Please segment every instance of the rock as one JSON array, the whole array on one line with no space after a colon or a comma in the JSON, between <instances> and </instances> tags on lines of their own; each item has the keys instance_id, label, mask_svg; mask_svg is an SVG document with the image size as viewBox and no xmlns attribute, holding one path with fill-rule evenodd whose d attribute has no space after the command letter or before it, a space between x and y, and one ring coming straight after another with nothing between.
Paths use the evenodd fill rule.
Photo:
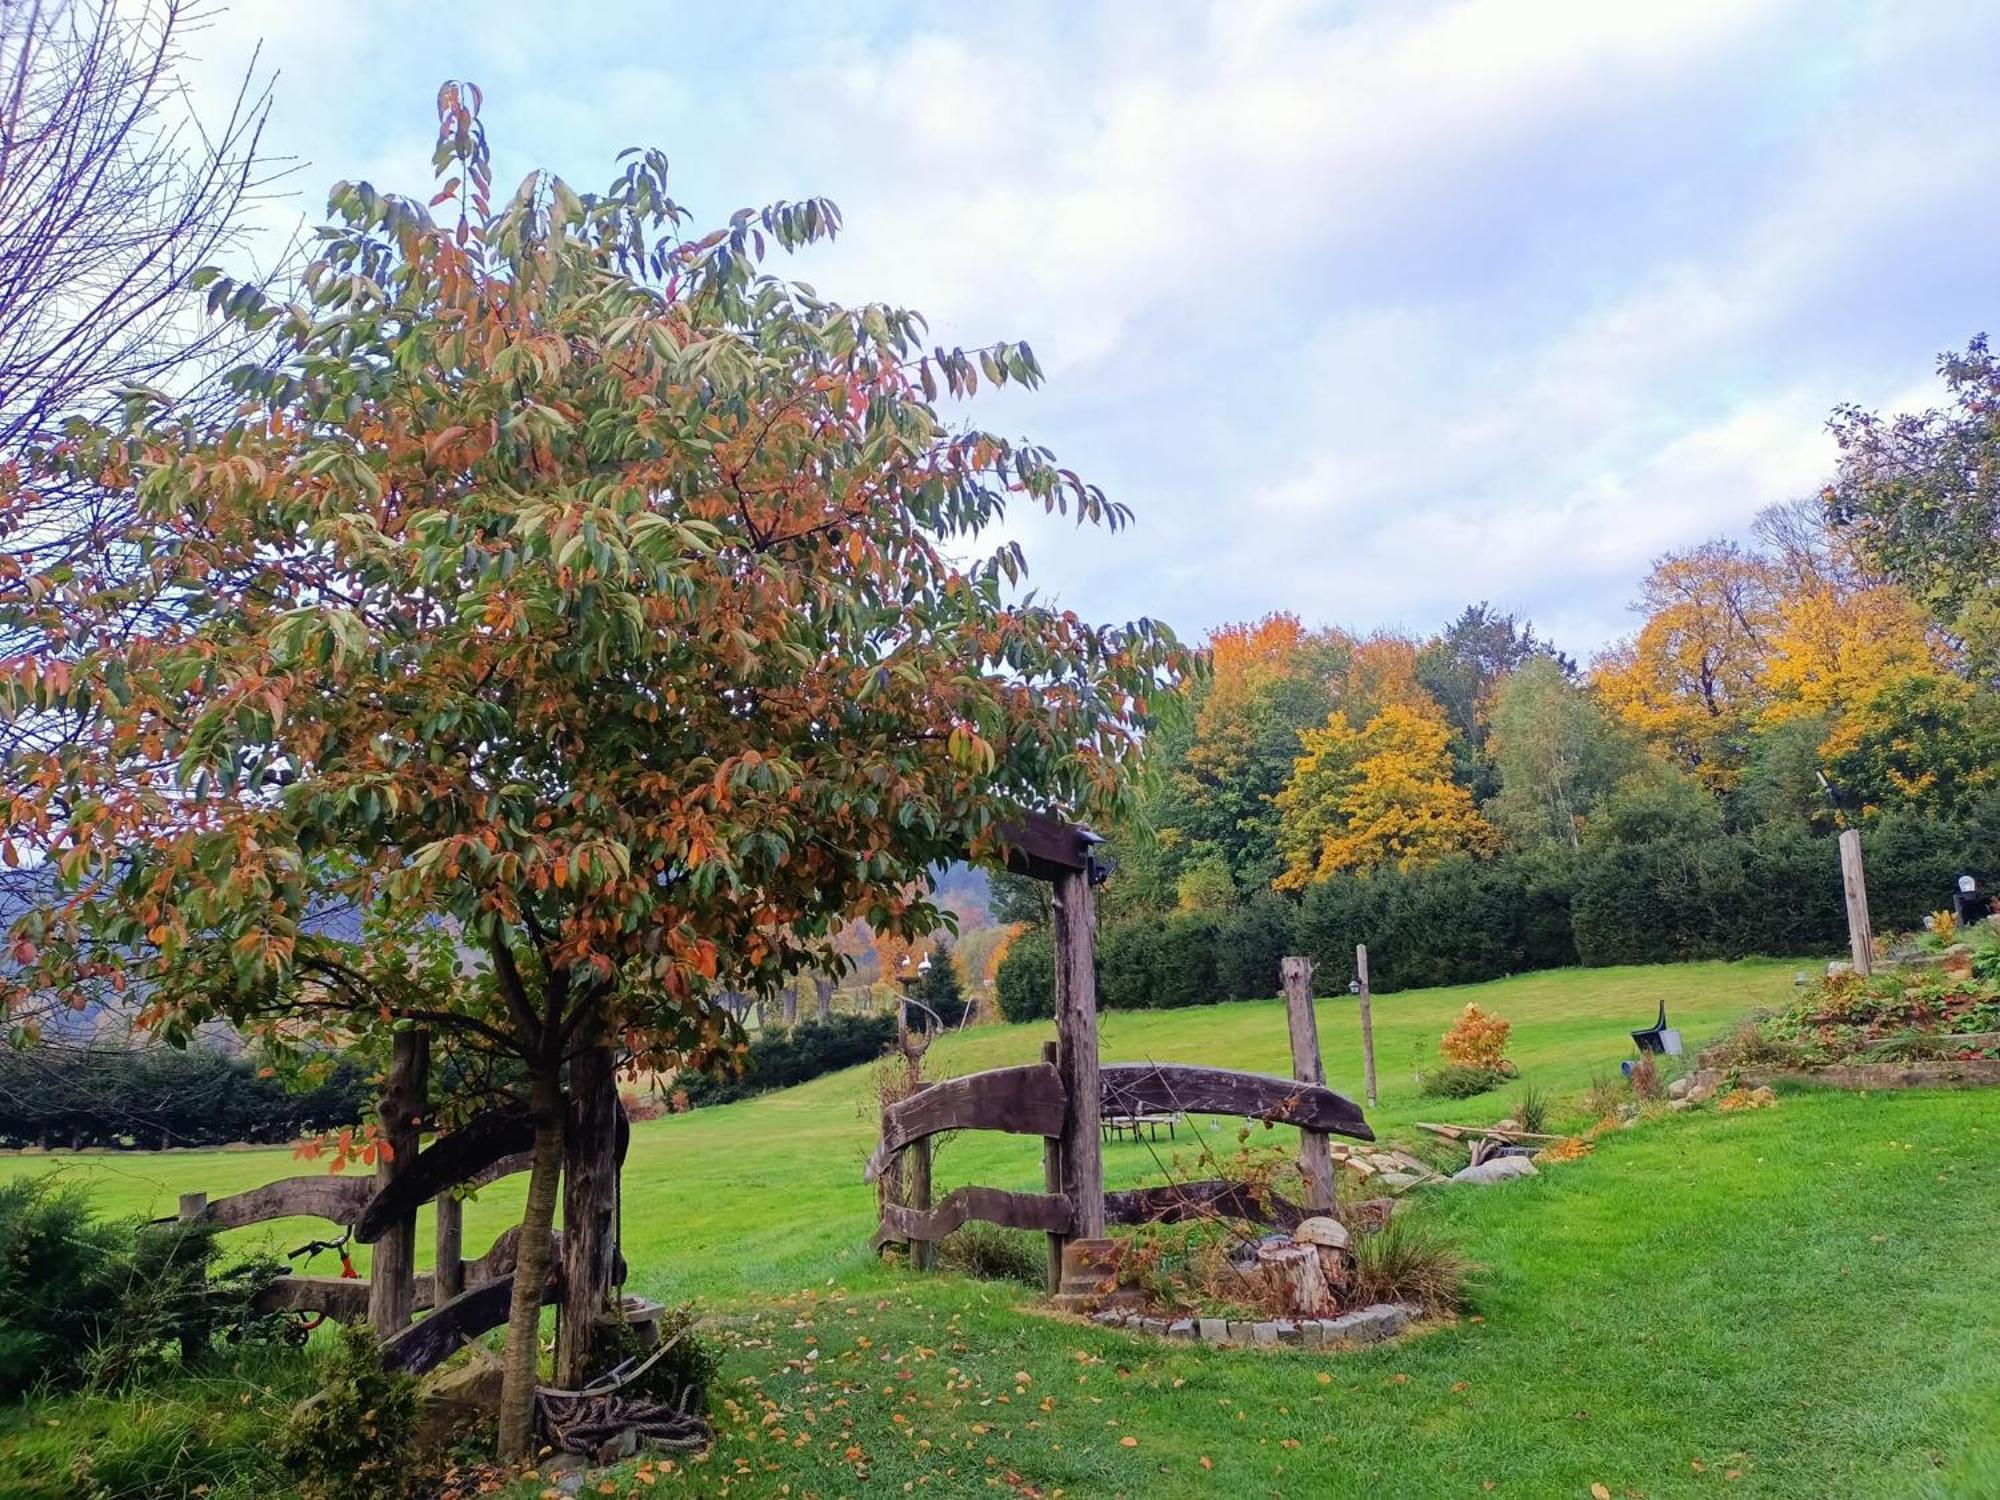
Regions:
<instances>
[{"instance_id":1,"label":"rock","mask_svg":"<svg viewBox=\"0 0 2000 1500\"><path fill-rule=\"evenodd\" d=\"M1419 1184L1422 1179L1409 1173L1393 1171L1383 1171L1378 1175L1381 1185L1394 1191L1402 1191Z\"/></svg>"},{"instance_id":2,"label":"rock","mask_svg":"<svg viewBox=\"0 0 2000 1500\"><path fill-rule=\"evenodd\" d=\"M1684 1097L1677 1097L1669 1101L1669 1109L1674 1112L1685 1112L1690 1111L1697 1107L1693 1101Z\"/></svg>"},{"instance_id":3,"label":"rock","mask_svg":"<svg viewBox=\"0 0 2000 1500\"><path fill-rule=\"evenodd\" d=\"M1253 1325L1249 1322L1238 1320L1229 1320L1227 1327L1227 1341L1231 1343L1251 1343Z\"/></svg>"},{"instance_id":4,"label":"rock","mask_svg":"<svg viewBox=\"0 0 2000 1500\"><path fill-rule=\"evenodd\" d=\"M1325 1324L1324 1337L1326 1343L1366 1343L1380 1341L1401 1333L1416 1316L1416 1309L1400 1304L1377 1304L1336 1318Z\"/></svg>"},{"instance_id":5,"label":"rock","mask_svg":"<svg viewBox=\"0 0 2000 1500\"><path fill-rule=\"evenodd\" d=\"M1158 1337L1165 1337L1168 1327L1168 1320L1159 1318L1147 1317L1142 1320L1140 1325L1143 1332Z\"/></svg>"},{"instance_id":6,"label":"rock","mask_svg":"<svg viewBox=\"0 0 2000 1500\"><path fill-rule=\"evenodd\" d=\"M1260 1346L1273 1346L1279 1342L1278 1324L1271 1321L1259 1321L1253 1325L1251 1330L1253 1342Z\"/></svg>"},{"instance_id":7,"label":"rock","mask_svg":"<svg viewBox=\"0 0 2000 1500\"><path fill-rule=\"evenodd\" d=\"M1092 1314L1092 1321L1100 1325L1121 1325L1123 1321L1123 1314L1113 1310L1104 1310Z\"/></svg>"},{"instance_id":8,"label":"rock","mask_svg":"<svg viewBox=\"0 0 2000 1500\"><path fill-rule=\"evenodd\" d=\"M1296 1343L1300 1337L1298 1322L1290 1319L1279 1318L1272 1322L1279 1342Z\"/></svg>"},{"instance_id":9,"label":"rock","mask_svg":"<svg viewBox=\"0 0 2000 1500\"><path fill-rule=\"evenodd\" d=\"M1293 1239L1296 1243L1335 1248L1346 1248L1352 1242L1347 1228L1336 1219L1328 1216L1316 1216L1303 1219L1293 1232Z\"/></svg>"},{"instance_id":10,"label":"rock","mask_svg":"<svg viewBox=\"0 0 2000 1500\"><path fill-rule=\"evenodd\" d=\"M1222 1343L1228 1341L1228 1329L1226 1320L1220 1318L1204 1317L1197 1321L1198 1336L1205 1342Z\"/></svg>"},{"instance_id":11,"label":"rock","mask_svg":"<svg viewBox=\"0 0 2000 1500\"><path fill-rule=\"evenodd\" d=\"M1510 1117L1500 1120L1493 1128L1500 1131L1519 1132L1523 1127L1519 1121Z\"/></svg>"},{"instance_id":12,"label":"rock","mask_svg":"<svg viewBox=\"0 0 2000 1500\"><path fill-rule=\"evenodd\" d=\"M1451 1181L1456 1182L1488 1185L1539 1174L1530 1159L1510 1156L1495 1158L1464 1169L1453 1175Z\"/></svg>"},{"instance_id":13,"label":"rock","mask_svg":"<svg viewBox=\"0 0 2000 1500\"><path fill-rule=\"evenodd\" d=\"M502 1365L481 1345L476 1345L468 1363L434 1372L424 1380L418 1391L415 1441L418 1447L446 1446L463 1436L481 1432L496 1423L503 1379Z\"/></svg>"},{"instance_id":14,"label":"rock","mask_svg":"<svg viewBox=\"0 0 2000 1500\"><path fill-rule=\"evenodd\" d=\"M1190 1338L1194 1336L1196 1326L1194 1320L1186 1318L1182 1318L1171 1321L1166 1328L1166 1336L1178 1338Z\"/></svg>"},{"instance_id":15,"label":"rock","mask_svg":"<svg viewBox=\"0 0 2000 1500\"><path fill-rule=\"evenodd\" d=\"M1668 1087L1667 1093L1670 1100L1675 1101L1683 1100L1693 1086L1693 1081L1691 1077L1682 1077L1674 1080Z\"/></svg>"},{"instance_id":16,"label":"rock","mask_svg":"<svg viewBox=\"0 0 2000 1500\"><path fill-rule=\"evenodd\" d=\"M1326 1340L1326 1331L1328 1320L1316 1319L1308 1319L1300 1322L1299 1326L1302 1344L1307 1347L1322 1347Z\"/></svg>"},{"instance_id":17,"label":"rock","mask_svg":"<svg viewBox=\"0 0 2000 1500\"><path fill-rule=\"evenodd\" d=\"M1714 1098L1717 1092L1717 1086L1710 1082L1698 1082L1692 1085L1685 1096L1686 1102L1692 1105L1705 1104Z\"/></svg>"},{"instance_id":18,"label":"rock","mask_svg":"<svg viewBox=\"0 0 2000 1500\"><path fill-rule=\"evenodd\" d=\"M1768 1085L1761 1085L1751 1091L1751 1098L1758 1107L1767 1107L1775 1105L1777 1101L1777 1097L1773 1089Z\"/></svg>"}]
</instances>

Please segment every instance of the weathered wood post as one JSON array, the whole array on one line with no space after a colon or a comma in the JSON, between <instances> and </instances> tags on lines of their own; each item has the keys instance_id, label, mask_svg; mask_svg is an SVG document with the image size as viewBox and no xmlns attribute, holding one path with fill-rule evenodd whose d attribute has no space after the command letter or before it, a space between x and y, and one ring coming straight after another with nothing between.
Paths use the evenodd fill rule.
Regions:
<instances>
[{"instance_id":1,"label":"weathered wood post","mask_svg":"<svg viewBox=\"0 0 2000 1500\"><path fill-rule=\"evenodd\" d=\"M428 1100L429 1038L423 1028L411 1027L394 1034L390 1066L377 1111L387 1154L378 1158L376 1173L378 1190L385 1189L411 1168L419 1151L421 1127ZM410 1210L374 1243L370 1271L368 1309L369 1323L377 1338L386 1339L410 1324L415 1298L416 1211Z\"/></svg>"},{"instance_id":2,"label":"weathered wood post","mask_svg":"<svg viewBox=\"0 0 2000 1500\"><path fill-rule=\"evenodd\" d=\"M1377 1106L1377 1082L1372 1030L1372 1012L1367 950L1365 945L1356 945L1356 980L1364 1066L1366 1106L1371 1109Z\"/></svg>"},{"instance_id":3,"label":"weathered wood post","mask_svg":"<svg viewBox=\"0 0 2000 1500\"><path fill-rule=\"evenodd\" d=\"M1044 1138L1043 1152L1044 1186L1047 1194L1056 1195L1062 1192L1061 1150L1059 1140L1052 1138ZM1050 1232L1047 1236L1047 1292L1052 1296L1059 1290L1061 1278L1063 1234ZM1043 1063L1052 1067L1057 1065L1058 1047L1054 1041L1043 1042L1041 1053Z\"/></svg>"},{"instance_id":4,"label":"weathered wood post","mask_svg":"<svg viewBox=\"0 0 2000 1500\"><path fill-rule=\"evenodd\" d=\"M594 1367L598 1324L606 1314L614 1281L618 1248L616 1243L618 1102L615 1052L594 1020L579 1031L577 1048L571 1059L564 1138L562 1271L563 1289L557 1328L557 1384L575 1390L601 1372Z\"/></svg>"},{"instance_id":5,"label":"weathered wood post","mask_svg":"<svg viewBox=\"0 0 2000 1500\"><path fill-rule=\"evenodd\" d=\"M1848 829L1839 834L1838 843L1849 932L1852 963L1856 972L1864 976L1872 974L1872 929L1869 914L1860 834L1858 830Z\"/></svg>"},{"instance_id":6,"label":"weathered wood post","mask_svg":"<svg viewBox=\"0 0 2000 1500\"><path fill-rule=\"evenodd\" d=\"M813 980L815 986L817 1010L817 1019L821 1022L825 1022L830 1018L835 985L833 976L821 973L815 973Z\"/></svg>"},{"instance_id":7,"label":"weathered wood post","mask_svg":"<svg viewBox=\"0 0 2000 1500\"><path fill-rule=\"evenodd\" d=\"M435 1233L434 1306L441 1306L464 1291L463 1232L463 1203L454 1191L448 1190L434 1198Z\"/></svg>"},{"instance_id":8,"label":"weathered wood post","mask_svg":"<svg viewBox=\"0 0 2000 1500\"><path fill-rule=\"evenodd\" d=\"M1085 1306L1103 1280L1111 1248L1107 1238L1100 1134L1102 1110L1094 960L1094 895L1087 855L1076 869L1064 869L1055 877L1053 899L1055 1017L1058 1037L1057 1067L1065 1090L1064 1122L1060 1142L1060 1181L1071 1210L1070 1234L1066 1237L1058 1305Z\"/></svg>"},{"instance_id":9,"label":"weathered wood post","mask_svg":"<svg viewBox=\"0 0 2000 1500\"><path fill-rule=\"evenodd\" d=\"M1324 1085L1325 1079L1319 1045L1312 993L1313 965L1308 957L1292 956L1281 959L1281 982L1286 1004L1294 1078L1303 1084ZM1328 1135L1317 1130L1301 1129L1301 1166L1306 1192L1305 1206L1312 1214L1331 1214L1336 1208L1335 1182Z\"/></svg>"},{"instance_id":10,"label":"weathered wood post","mask_svg":"<svg viewBox=\"0 0 2000 1500\"><path fill-rule=\"evenodd\" d=\"M912 1143L907 1149L908 1162L905 1180L909 1207L918 1212L928 1212L932 1207L932 1139L927 1136ZM933 1261L933 1247L931 1241L913 1238L909 1244L909 1263L912 1270L922 1272L930 1269Z\"/></svg>"}]
</instances>

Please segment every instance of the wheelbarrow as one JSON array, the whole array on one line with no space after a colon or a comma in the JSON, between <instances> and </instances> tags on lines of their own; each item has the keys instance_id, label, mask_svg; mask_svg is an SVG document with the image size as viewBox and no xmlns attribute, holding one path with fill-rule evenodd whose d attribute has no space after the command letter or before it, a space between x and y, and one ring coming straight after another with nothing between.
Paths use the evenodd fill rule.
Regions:
<instances>
[{"instance_id":1,"label":"wheelbarrow","mask_svg":"<svg viewBox=\"0 0 2000 1500\"><path fill-rule=\"evenodd\" d=\"M1651 1027L1630 1032L1633 1042L1641 1054L1669 1055L1682 1055L1683 1049L1680 1031L1668 1025L1664 1000L1660 1000L1656 1023Z\"/></svg>"}]
</instances>

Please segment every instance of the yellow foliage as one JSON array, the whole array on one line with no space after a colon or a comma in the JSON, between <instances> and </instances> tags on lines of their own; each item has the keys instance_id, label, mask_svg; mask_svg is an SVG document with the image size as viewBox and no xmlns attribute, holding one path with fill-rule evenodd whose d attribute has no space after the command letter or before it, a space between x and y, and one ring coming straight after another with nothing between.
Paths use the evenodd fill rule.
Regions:
<instances>
[{"instance_id":1,"label":"yellow foliage","mask_svg":"<svg viewBox=\"0 0 2000 1500\"><path fill-rule=\"evenodd\" d=\"M1485 1012L1476 1004L1468 1004L1456 1022L1441 1038L1440 1051L1448 1062L1470 1068L1493 1069L1501 1067L1505 1061L1505 1047L1511 1032L1511 1023L1498 1015Z\"/></svg>"},{"instance_id":2,"label":"yellow foliage","mask_svg":"<svg viewBox=\"0 0 2000 1500\"><path fill-rule=\"evenodd\" d=\"M1280 889L1298 889L1341 872L1392 865L1408 870L1455 853L1487 854L1497 849L1500 835L1479 815L1470 793L1452 780L1446 729L1438 715L1393 703L1357 731L1342 711L1331 713L1324 728L1304 730L1292 778L1274 800L1280 813L1279 845L1288 865L1274 883Z\"/></svg>"},{"instance_id":3,"label":"yellow foliage","mask_svg":"<svg viewBox=\"0 0 2000 1500\"><path fill-rule=\"evenodd\" d=\"M1772 625L1762 669L1765 723L1778 723L1802 716L1838 716L1865 702L1886 679L1909 672L1935 670L1939 664L1920 613L1900 589L1886 585L1845 588L1834 581L1814 580L1775 597Z\"/></svg>"}]
</instances>

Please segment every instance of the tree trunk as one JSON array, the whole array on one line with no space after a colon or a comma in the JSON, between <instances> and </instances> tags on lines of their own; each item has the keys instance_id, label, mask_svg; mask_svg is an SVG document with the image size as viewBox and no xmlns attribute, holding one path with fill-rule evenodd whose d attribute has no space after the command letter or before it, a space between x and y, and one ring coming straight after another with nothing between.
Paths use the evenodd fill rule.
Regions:
<instances>
[{"instance_id":1,"label":"tree trunk","mask_svg":"<svg viewBox=\"0 0 2000 1500\"><path fill-rule=\"evenodd\" d=\"M784 991L783 1016L785 1026L789 1029L797 1023L799 1004L799 986L803 983L803 979L795 979Z\"/></svg>"},{"instance_id":2,"label":"tree trunk","mask_svg":"<svg viewBox=\"0 0 2000 1500\"><path fill-rule=\"evenodd\" d=\"M528 1192L519 1238L504 1354L498 1456L504 1462L517 1462L532 1456L535 1390L539 1376L539 1329L542 1300L551 1266L551 1236L564 1148L564 1104L560 1079L554 1065L544 1065L533 1084L535 1140Z\"/></svg>"},{"instance_id":3,"label":"tree trunk","mask_svg":"<svg viewBox=\"0 0 2000 1500\"><path fill-rule=\"evenodd\" d=\"M376 1173L378 1185L385 1188L411 1169L420 1149L420 1126L428 1101L428 1035L422 1029L408 1029L394 1035L391 1065L378 1106L382 1135L391 1152L379 1160ZM374 1245L369 1280L369 1322L377 1338L386 1340L411 1322L415 1296L416 1215L415 1208L385 1232Z\"/></svg>"},{"instance_id":4,"label":"tree trunk","mask_svg":"<svg viewBox=\"0 0 2000 1500\"><path fill-rule=\"evenodd\" d=\"M814 974L814 980L817 1003L817 1017L822 1023L830 1019L832 1002L835 986L833 977L827 974Z\"/></svg>"},{"instance_id":5,"label":"tree trunk","mask_svg":"<svg viewBox=\"0 0 2000 1500\"><path fill-rule=\"evenodd\" d=\"M616 1151L618 1103L613 1049L595 1031L583 1040L571 1063L563 1178L563 1283L558 1325L556 1385L580 1390L594 1374L597 1325L607 1306L615 1276L618 1173Z\"/></svg>"}]
</instances>

